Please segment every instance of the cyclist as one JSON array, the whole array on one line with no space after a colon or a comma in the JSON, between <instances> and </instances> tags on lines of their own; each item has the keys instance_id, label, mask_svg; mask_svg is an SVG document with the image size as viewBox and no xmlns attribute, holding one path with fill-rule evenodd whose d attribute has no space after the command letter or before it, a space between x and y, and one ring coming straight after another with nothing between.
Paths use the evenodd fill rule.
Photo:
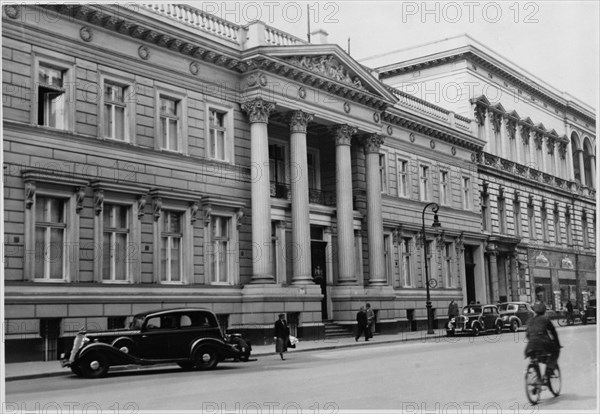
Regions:
<instances>
[{"instance_id":1,"label":"cyclist","mask_svg":"<svg viewBox=\"0 0 600 414\"><path fill-rule=\"evenodd\" d=\"M541 353L550 355L547 363L546 376L550 377L555 369L559 355L561 346L554 326L550 319L545 316L546 308L545 303L539 302L534 305L533 309L536 315L533 319L529 321L526 335L528 342L525 351L525 356L530 357L535 354Z\"/></svg>"},{"instance_id":2,"label":"cyclist","mask_svg":"<svg viewBox=\"0 0 600 414\"><path fill-rule=\"evenodd\" d=\"M573 308L573 306L570 300L567 300L566 306L568 318L572 320L574 319Z\"/></svg>"}]
</instances>

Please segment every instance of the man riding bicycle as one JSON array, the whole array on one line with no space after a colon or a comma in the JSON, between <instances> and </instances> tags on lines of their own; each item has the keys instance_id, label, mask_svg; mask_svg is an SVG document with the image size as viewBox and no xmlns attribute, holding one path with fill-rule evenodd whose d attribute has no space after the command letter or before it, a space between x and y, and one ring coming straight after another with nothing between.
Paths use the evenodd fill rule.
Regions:
<instances>
[{"instance_id":1,"label":"man riding bicycle","mask_svg":"<svg viewBox=\"0 0 600 414\"><path fill-rule=\"evenodd\" d=\"M530 357L537 354L549 354L549 358L547 364L546 373L547 377L550 377L557 365L557 361L559 356L561 346L554 326L550 319L545 316L546 307L543 303L539 302L534 305L533 309L536 315L533 319L529 321L526 335L528 342L525 351L525 356Z\"/></svg>"}]
</instances>

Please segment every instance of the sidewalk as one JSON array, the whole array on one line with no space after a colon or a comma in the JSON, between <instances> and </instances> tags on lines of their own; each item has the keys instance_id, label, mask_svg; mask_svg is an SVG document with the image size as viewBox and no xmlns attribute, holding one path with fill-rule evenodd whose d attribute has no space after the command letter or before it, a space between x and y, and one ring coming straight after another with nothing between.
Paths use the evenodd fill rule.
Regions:
<instances>
[{"instance_id":1,"label":"sidewalk","mask_svg":"<svg viewBox=\"0 0 600 414\"><path fill-rule=\"evenodd\" d=\"M397 334L376 334L374 338L367 342L362 337L357 343L353 337L349 337L300 341L295 348L288 352L292 353L360 346L368 346L381 344L413 341L432 342L441 342L446 338L444 329L436 329L434 335L428 335L426 331L404 332ZM59 361L37 361L33 362L9 363L4 366L5 381L10 381L45 377L73 375L69 368L62 368ZM273 344L268 345L253 345L251 359L276 355ZM160 366L170 366L174 364L166 365L140 366L134 365L119 367L111 367L109 372L128 370L151 369Z\"/></svg>"}]
</instances>

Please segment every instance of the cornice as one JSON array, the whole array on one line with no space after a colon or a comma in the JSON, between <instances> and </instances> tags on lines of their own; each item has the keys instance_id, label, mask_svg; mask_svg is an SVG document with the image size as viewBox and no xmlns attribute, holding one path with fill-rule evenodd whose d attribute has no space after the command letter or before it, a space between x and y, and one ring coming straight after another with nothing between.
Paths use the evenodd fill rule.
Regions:
<instances>
[{"instance_id":1,"label":"cornice","mask_svg":"<svg viewBox=\"0 0 600 414\"><path fill-rule=\"evenodd\" d=\"M110 5L88 4L44 4L36 6L68 17L72 21L76 20L127 36L156 46L174 51L193 58L220 66L226 69L238 72L245 72L245 66L239 58L239 51L232 49L223 52L225 46L218 44L209 44L208 40L202 37L196 37L207 42L207 44L188 37L184 34L168 32L153 25L149 22L140 22L127 18L134 13L120 13L110 9Z\"/></svg>"},{"instance_id":2,"label":"cornice","mask_svg":"<svg viewBox=\"0 0 600 414\"><path fill-rule=\"evenodd\" d=\"M424 61L417 62L403 66L392 67L379 73L379 79L384 79L389 78L398 74L407 73L438 66L464 59L471 61L491 72L506 79L532 95L540 97L564 112L570 112L587 121L591 124L595 126L596 120L584 111L574 107L573 102L557 97L553 94L544 92L534 83L528 83L495 64L472 50L467 51L462 50L453 52L453 54L439 57Z\"/></svg>"},{"instance_id":3,"label":"cornice","mask_svg":"<svg viewBox=\"0 0 600 414\"><path fill-rule=\"evenodd\" d=\"M481 151L485 145L484 141L469 135L461 133L453 129L447 128L441 126L433 125L428 121L423 119L414 118L405 113L397 112L392 113L388 110L382 114L382 120L389 123L438 139L445 142L465 148L472 151Z\"/></svg>"}]
</instances>

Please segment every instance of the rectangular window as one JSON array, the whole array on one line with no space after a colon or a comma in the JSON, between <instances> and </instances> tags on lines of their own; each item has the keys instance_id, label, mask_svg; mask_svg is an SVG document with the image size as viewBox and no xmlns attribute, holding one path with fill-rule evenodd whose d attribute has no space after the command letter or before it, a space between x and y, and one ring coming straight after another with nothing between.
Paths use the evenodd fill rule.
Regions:
<instances>
[{"instance_id":1,"label":"rectangular window","mask_svg":"<svg viewBox=\"0 0 600 414\"><path fill-rule=\"evenodd\" d=\"M444 243L444 251L443 249L444 254L443 261L444 266L443 270L444 278L444 286L447 288L453 287L454 285L452 269L453 250L453 243Z\"/></svg>"},{"instance_id":2,"label":"rectangular window","mask_svg":"<svg viewBox=\"0 0 600 414\"><path fill-rule=\"evenodd\" d=\"M542 240L544 241L548 241L548 227L547 212L545 207L543 206L541 209L541 220L542 236Z\"/></svg>"},{"instance_id":3,"label":"rectangular window","mask_svg":"<svg viewBox=\"0 0 600 414\"><path fill-rule=\"evenodd\" d=\"M449 185L448 180L448 172L446 171L440 171L440 190L439 188L440 194L439 198L440 200L440 204L444 205L448 205L449 204L448 199Z\"/></svg>"},{"instance_id":4,"label":"rectangular window","mask_svg":"<svg viewBox=\"0 0 600 414\"><path fill-rule=\"evenodd\" d=\"M482 219L482 223L483 231L489 231L490 227L489 216L489 195L487 194L482 194L481 207Z\"/></svg>"},{"instance_id":5,"label":"rectangular window","mask_svg":"<svg viewBox=\"0 0 600 414\"><path fill-rule=\"evenodd\" d=\"M568 246L573 244L572 233L572 229L571 216L569 211L568 210L565 214L565 222L566 232L567 242Z\"/></svg>"},{"instance_id":6,"label":"rectangular window","mask_svg":"<svg viewBox=\"0 0 600 414\"><path fill-rule=\"evenodd\" d=\"M179 124L180 120L179 116L180 108L180 101L170 98L161 95L159 101L159 133L161 148L172 151L180 151L180 139Z\"/></svg>"},{"instance_id":7,"label":"rectangular window","mask_svg":"<svg viewBox=\"0 0 600 414\"><path fill-rule=\"evenodd\" d=\"M122 141L127 141L128 121L127 106L125 101L126 93L126 87L116 84L105 82L104 87L104 137Z\"/></svg>"},{"instance_id":8,"label":"rectangular window","mask_svg":"<svg viewBox=\"0 0 600 414\"><path fill-rule=\"evenodd\" d=\"M463 177L462 181L463 203L463 209L468 210L472 209L471 208L471 189L470 178L466 177Z\"/></svg>"},{"instance_id":9,"label":"rectangular window","mask_svg":"<svg viewBox=\"0 0 600 414\"><path fill-rule=\"evenodd\" d=\"M402 271L403 283L405 287L413 287L412 266L412 238L402 238Z\"/></svg>"},{"instance_id":10,"label":"rectangular window","mask_svg":"<svg viewBox=\"0 0 600 414\"><path fill-rule=\"evenodd\" d=\"M40 63L38 69L38 80L37 78L38 87L37 125L40 125L60 129L66 129L67 124L66 119L66 95L65 90L66 70L61 69L45 64Z\"/></svg>"},{"instance_id":11,"label":"rectangular window","mask_svg":"<svg viewBox=\"0 0 600 414\"><path fill-rule=\"evenodd\" d=\"M229 283L229 262L228 258L229 250L229 227L231 219L227 217L213 216L211 219L211 226L213 250L212 259L212 283Z\"/></svg>"},{"instance_id":12,"label":"rectangular window","mask_svg":"<svg viewBox=\"0 0 600 414\"><path fill-rule=\"evenodd\" d=\"M384 250L385 272L386 279L390 285L393 279L392 254L392 238L390 234L385 234L383 244L384 242Z\"/></svg>"},{"instance_id":13,"label":"rectangular window","mask_svg":"<svg viewBox=\"0 0 600 414\"><path fill-rule=\"evenodd\" d=\"M408 197L409 191L409 186L408 165L408 161L401 159L397 159L397 166L398 172L397 170L398 175L397 182L398 187L397 189L399 197Z\"/></svg>"},{"instance_id":14,"label":"rectangular window","mask_svg":"<svg viewBox=\"0 0 600 414\"><path fill-rule=\"evenodd\" d=\"M528 204L528 219L529 233L529 237L532 241L536 239L536 233L535 216L534 205L532 204Z\"/></svg>"},{"instance_id":15,"label":"rectangular window","mask_svg":"<svg viewBox=\"0 0 600 414\"><path fill-rule=\"evenodd\" d=\"M225 161L226 159L226 142L227 132L226 119L228 113L211 109L209 111L209 123L208 156L210 158Z\"/></svg>"},{"instance_id":16,"label":"rectangular window","mask_svg":"<svg viewBox=\"0 0 600 414\"><path fill-rule=\"evenodd\" d=\"M553 213L554 234L555 238L555 243L558 244L562 241L560 225L559 218L559 214L558 210L554 210Z\"/></svg>"},{"instance_id":17,"label":"rectangular window","mask_svg":"<svg viewBox=\"0 0 600 414\"><path fill-rule=\"evenodd\" d=\"M49 280L63 280L65 272L65 241L67 224L66 223L66 212L64 200L48 197L41 197L37 196L35 204L35 278Z\"/></svg>"},{"instance_id":18,"label":"rectangular window","mask_svg":"<svg viewBox=\"0 0 600 414\"><path fill-rule=\"evenodd\" d=\"M183 236L182 225L182 215L176 212L163 210L162 218L163 222L160 237L160 248L161 282L182 282L182 265L183 261L182 248L182 240Z\"/></svg>"},{"instance_id":19,"label":"rectangular window","mask_svg":"<svg viewBox=\"0 0 600 414\"><path fill-rule=\"evenodd\" d=\"M588 221L585 212L582 215L582 230L583 246L586 248L590 247L589 246L589 240Z\"/></svg>"},{"instance_id":20,"label":"rectangular window","mask_svg":"<svg viewBox=\"0 0 600 414\"><path fill-rule=\"evenodd\" d=\"M421 201L429 201L429 194L430 190L429 183L429 167L424 165L423 164L420 168L420 191Z\"/></svg>"},{"instance_id":21,"label":"rectangular window","mask_svg":"<svg viewBox=\"0 0 600 414\"><path fill-rule=\"evenodd\" d=\"M520 212L521 207L520 203L518 200L514 200L513 203L514 226L515 235L520 237L521 233L521 210Z\"/></svg>"},{"instance_id":22,"label":"rectangular window","mask_svg":"<svg viewBox=\"0 0 600 414\"><path fill-rule=\"evenodd\" d=\"M386 154L379 154L379 166L380 178L381 192L384 193L388 193L387 180L387 169Z\"/></svg>"},{"instance_id":23,"label":"rectangular window","mask_svg":"<svg viewBox=\"0 0 600 414\"><path fill-rule=\"evenodd\" d=\"M502 234L506 233L506 216L505 199L504 197L500 197L499 199L498 197L498 212L499 228L499 232Z\"/></svg>"},{"instance_id":24,"label":"rectangular window","mask_svg":"<svg viewBox=\"0 0 600 414\"><path fill-rule=\"evenodd\" d=\"M126 206L105 204L103 211L103 245L102 254L103 258L102 275L103 281L125 281L129 280L129 275L127 257L126 257L129 245L129 208Z\"/></svg>"},{"instance_id":25,"label":"rectangular window","mask_svg":"<svg viewBox=\"0 0 600 414\"><path fill-rule=\"evenodd\" d=\"M314 189L319 190L321 187L320 183L319 162L319 152L316 150L309 149L307 153L307 157L308 179L309 189Z\"/></svg>"}]
</instances>

